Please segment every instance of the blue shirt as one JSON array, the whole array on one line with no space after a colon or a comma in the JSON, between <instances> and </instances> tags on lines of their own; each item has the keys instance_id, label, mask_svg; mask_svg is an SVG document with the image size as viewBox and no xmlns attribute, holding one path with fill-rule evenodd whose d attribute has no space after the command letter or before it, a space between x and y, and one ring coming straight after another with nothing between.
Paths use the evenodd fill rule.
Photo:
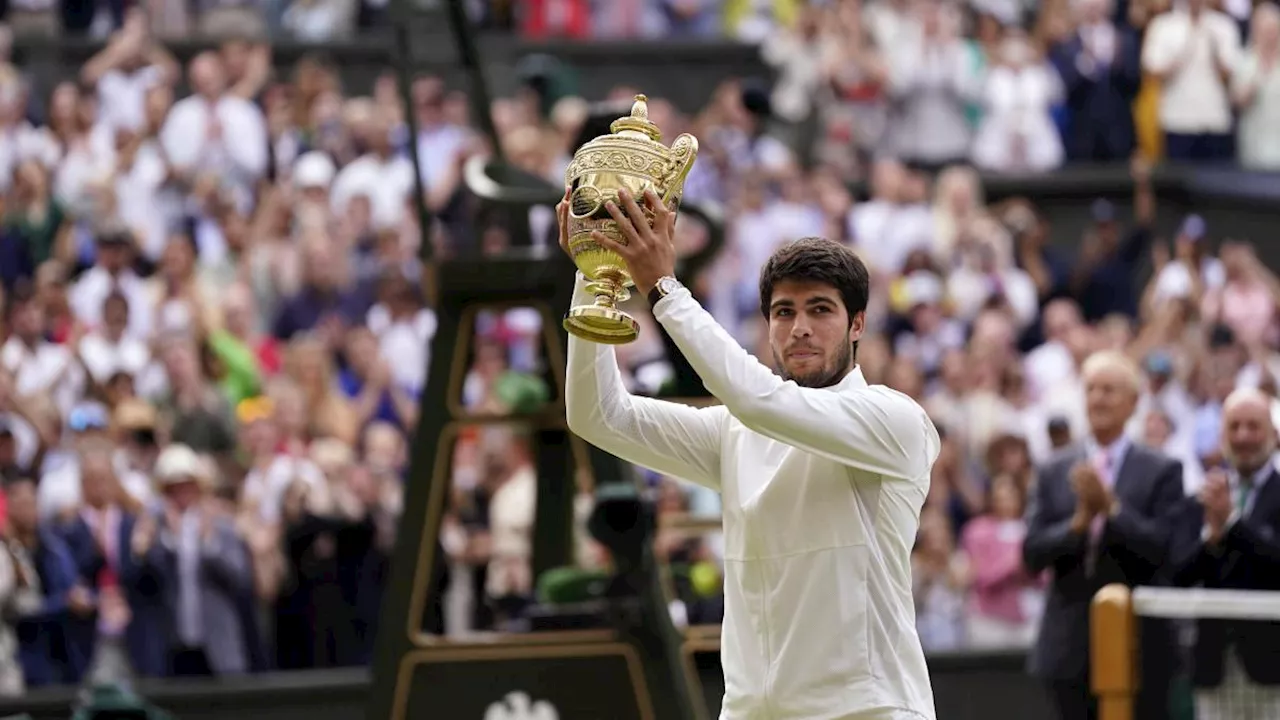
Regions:
<instances>
[{"instance_id":1,"label":"blue shirt","mask_svg":"<svg viewBox=\"0 0 1280 720\"><path fill-rule=\"evenodd\" d=\"M373 422L382 421L387 422L402 430L406 429L396 411L389 392L384 391L375 411L368 421ZM358 378L349 369L340 371L338 378L341 389L348 398L357 398L363 390L364 382ZM416 400L420 394L407 388L402 388L407 395Z\"/></svg>"},{"instance_id":2,"label":"blue shirt","mask_svg":"<svg viewBox=\"0 0 1280 720\"><path fill-rule=\"evenodd\" d=\"M280 340L287 341L297 334L312 330L328 317L335 316L347 325L361 323L369 306L368 295L358 289L349 292L337 291L326 293L313 288L303 288L301 291L283 302L273 325L273 335Z\"/></svg>"}]
</instances>

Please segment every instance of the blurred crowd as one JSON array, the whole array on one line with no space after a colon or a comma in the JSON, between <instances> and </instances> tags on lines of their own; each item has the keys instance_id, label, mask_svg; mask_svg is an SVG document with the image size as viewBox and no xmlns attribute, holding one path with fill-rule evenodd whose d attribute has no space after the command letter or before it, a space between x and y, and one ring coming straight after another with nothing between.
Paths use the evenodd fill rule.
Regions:
<instances>
[{"instance_id":1,"label":"blurred crowd","mask_svg":"<svg viewBox=\"0 0 1280 720\"><path fill-rule=\"evenodd\" d=\"M124 26L131 9L145 12L148 29L164 40L180 40L194 37L212 39L236 38L260 41L272 38L314 43L347 39L363 34L385 31L389 24L388 0L199 0L193 3L182 0L144 0L140 2L121 0L13 0L0 7L0 18L14 34L25 37L51 38L66 36L104 39ZM439 0L416 0L420 5L437 6Z\"/></svg>"},{"instance_id":2,"label":"blurred crowd","mask_svg":"<svg viewBox=\"0 0 1280 720\"><path fill-rule=\"evenodd\" d=\"M4 56L0 71L0 451L4 512L0 583L0 691L90 679L211 674L361 664L369 659L436 320L418 246L428 241L438 257L494 254L523 239L552 244L551 208L532 209L526 225L479 209L460 181L466 161L489 148L473 129L466 97L433 77L418 77L406 104L388 74L366 87L343 87L335 68L312 56L279 74L266 44L231 39L181 65L165 48L160 8L91 5L105 16L107 43L72 79L42 87ZM1022 510L1040 460L1086 433L1078 367L1097 348L1120 349L1142 364L1148 385L1131 435L1182 460L1190 493L1217 456L1222 399L1237 384L1275 387L1277 281L1243 242L1223 242L1200 216L1181 217L1176 238L1156 237L1150 161L1131 158L1138 148L1179 158L1266 160L1279 95L1275 7L1110 7L1104 2L957 5L933 2L607 3L528 2L524 19L561 7L591 20L627 10L686 20L737 12L734 32L758 41L782 75L773 88L728 81L693 116L656 97L649 112L668 137L691 130L703 143L686 197L726 206L727 248L692 286L726 328L765 359L755 282L759 265L781 242L811 234L849 242L873 269L872 327L858 354L866 376L912 395L928 408L945 437L915 554L920 629L930 649L1024 643L1034 629L1044 582L1021 571ZM439 544L451 570L445 608L426 627L449 633L517 626L537 593L530 567L537 476L530 438L507 427L465 430L453 444L453 488ZM531 309L480 313L459 404L489 414L525 409L549 399L541 315ZM975 169L1047 170L1069 159L1129 162L1135 190L1131 210L1098 200L1085 236L1065 238L1030 201L988 204ZM590 106L583 97L550 98L529 88L494 102L491 114L507 159L558 185ZM656 542L674 570L680 622L717 622L718 540L667 528ZM633 392L660 394L674 372L642 300L629 307L648 327L618 354ZM665 517L716 518L718 499L669 478L647 477ZM39 16L70 24L68 7L9 5L9 28L28 33ZM708 229L685 217L676 230L684 252L705 243ZM606 554L584 540L579 562L598 567ZM433 220L420 227L418 192ZM1156 113L1144 132L1142 106Z\"/></svg>"},{"instance_id":3,"label":"blurred crowd","mask_svg":"<svg viewBox=\"0 0 1280 720\"><path fill-rule=\"evenodd\" d=\"M184 70L150 35L141 14L132 10L124 26L73 80L33 88L19 67L0 66L0 193L0 274L3 278L3 343L0 347L0 469L5 479L4 552L0 552L0 660L5 688L134 676L190 675L361 664L370 657L406 462L406 433L415 426L435 321L422 289L415 214L410 212L413 172L402 145L418 141L428 159L426 184L443 198L456 193L457 155L470 132L446 119L439 82L423 81L410 111L381 83L374 97L344 98L329 67L307 60L292 79L269 80L255 47L238 42L195 56ZM494 360L486 357L468 391L476 403L488 401ZM484 336L515 341L521 330L498 319ZM402 117L419 112L422 134L408 139ZM193 93L174 92L184 73Z\"/></svg>"},{"instance_id":4,"label":"blurred crowd","mask_svg":"<svg viewBox=\"0 0 1280 720\"><path fill-rule=\"evenodd\" d=\"M791 145L807 148L844 173L865 172L867 157L888 150L895 157L935 169L961 161L992 171L1046 172L1068 162L1124 161L1140 146L1146 157L1211 162L1239 161L1252 168L1280 169L1280 145L1270 127L1280 110L1280 87L1273 69L1280 54L1280 12L1271 2L1188 0L1175 6L1165 0L1086 0L922 2L911 0L835 0L752 2L745 0L540 0L520 5L524 32L535 37L648 38L727 36L759 44L779 77L771 92L771 113L787 127ZM779 154L760 149L767 165L777 165Z\"/></svg>"}]
</instances>

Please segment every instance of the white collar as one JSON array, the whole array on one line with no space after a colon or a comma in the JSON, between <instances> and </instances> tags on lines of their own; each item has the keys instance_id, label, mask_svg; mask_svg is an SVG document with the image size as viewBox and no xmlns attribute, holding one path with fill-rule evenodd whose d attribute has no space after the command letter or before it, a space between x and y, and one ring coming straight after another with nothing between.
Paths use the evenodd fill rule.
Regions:
<instances>
[{"instance_id":1,"label":"white collar","mask_svg":"<svg viewBox=\"0 0 1280 720\"><path fill-rule=\"evenodd\" d=\"M868 385L859 365L855 365L853 369L839 382L827 388L837 391L865 389Z\"/></svg>"}]
</instances>

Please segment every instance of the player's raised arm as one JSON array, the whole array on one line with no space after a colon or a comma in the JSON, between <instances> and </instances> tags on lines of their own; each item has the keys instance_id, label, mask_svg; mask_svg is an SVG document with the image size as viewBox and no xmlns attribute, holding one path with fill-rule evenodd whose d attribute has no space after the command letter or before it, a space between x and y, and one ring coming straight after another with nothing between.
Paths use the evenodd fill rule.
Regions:
<instances>
[{"instance_id":1,"label":"player's raised arm","mask_svg":"<svg viewBox=\"0 0 1280 720\"><path fill-rule=\"evenodd\" d=\"M675 215L650 190L644 199L654 218L651 226L633 197L619 193L620 206L606 206L628 241L626 246L595 232L593 239L624 257L638 288L649 293L655 314L708 389L745 426L767 437L878 475L924 482L941 446L935 429L923 409L908 397L883 387L868 387L854 361L855 344L863 331L869 280L864 264L840 244L816 238L800 242L771 260L762 277L762 306L768 321L771 346L786 378L781 378L742 348L672 276L675 259L673 239Z\"/></svg>"},{"instance_id":2,"label":"player's raised arm","mask_svg":"<svg viewBox=\"0 0 1280 720\"><path fill-rule=\"evenodd\" d=\"M839 391L825 387L802 387L793 380L784 380L741 347L682 286L658 302L653 311L711 393L745 426L768 437L873 473L910 480L925 477L939 451L940 443L935 428L922 407L906 396L888 388L867 386L865 381L854 387L861 375L844 380Z\"/></svg>"},{"instance_id":3,"label":"player's raised arm","mask_svg":"<svg viewBox=\"0 0 1280 720\"><path fill-rule=\"evenodd\" d=\"M629 462L718 490L720 485L721 430L728 413L723 407L695 408L681 404L634 396L625 388L613 347L582 340L570 335L568 342L568 362L566 388L567 423L573 432L594 445ZM585 289L585 279L579 273L573 305L589 304L594 300ZM568 205L560 203L561 227L565 233L564 215Z\"/></svg>"}]
</instances>

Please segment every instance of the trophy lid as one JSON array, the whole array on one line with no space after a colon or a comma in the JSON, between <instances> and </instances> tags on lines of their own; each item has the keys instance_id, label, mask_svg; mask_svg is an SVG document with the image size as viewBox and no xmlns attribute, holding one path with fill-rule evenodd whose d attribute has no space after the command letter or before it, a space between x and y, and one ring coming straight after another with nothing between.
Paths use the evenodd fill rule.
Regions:
<instances>
[{"instance_id":1,"label":"trophy lid","mask_svg":"<svg viewBox=\"0 0 1280 720\"><path fill-rule=\"evenodd\" d=\"M643 94L637 94L629 116L616 119L610 126L610 131L615 134L620 134L626 132L638 133L655 142L660 142L662 138L661 129L651 122L648 117L647 104L647 97Z\"/></svg>"}]
</instances>

